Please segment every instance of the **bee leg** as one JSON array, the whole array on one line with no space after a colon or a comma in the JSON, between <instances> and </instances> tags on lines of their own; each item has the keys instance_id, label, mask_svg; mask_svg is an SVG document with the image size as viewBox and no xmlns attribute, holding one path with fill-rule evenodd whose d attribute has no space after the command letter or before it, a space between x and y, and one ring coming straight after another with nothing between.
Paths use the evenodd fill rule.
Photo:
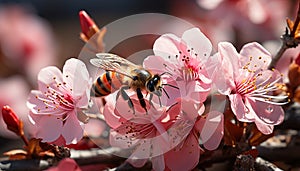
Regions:
<instances>
[{"instance_id":1,"label":"bee leg","mask_svg":"<svg viewBox=\"0 0 300 171\"><path fill-rule=\"evenodd\" d=\"M140 104L144 109L146 112L147 114L148 112L146 106L146 101L145 103L144 97L140 88L137 88L136 91Z\"/></svg>"},{"instance_id":2,"label":"bee leg","mask_svg":"<svg viewBox=\"0 0 300 171\"><path fill-rule=\"evenodd\" d=\"M149 100L150 105L153 106L152 99L153 99L153 95L154 94L150 93Z\"/></svg>"},{"instance_id":3,"label":"bee leg","mask_svg":"<svg viewBox=\"0 0 300 171\"><path fill-rule=\"evenodd\" d=\"M153 106L152 99L153 99L153 95L154 94L150 93L149 102L151 106ZM162 107L162 105L161 101L160 96L158 96L158 100L159 100L160 107Z\"/></svg>"},{"instance_id":4,"label":"bee leg","mask_svg":"<svg viewBox=\"0 0 300 171\"><path fill-rule=\"evenodd\" d=\"M133 110L133 114L135 114L134 105L132 101L128 95L125 90L127 90L131 88L128 86L123 86L125 87L121 87L120 90L117 95L117 99L120 95L120 92L122 97L125 101L127 101L129 107Z\"/></svg>"},{"instance_id":5,"label":"bee leg","mask_svg":"<svg viewBox=\"0 0 300 171\"><path fill-rule=\"evenodd\" d=\"M159 95L158 98L159 101L160 107L162 107L161 99Z\"/></svg>"}]
</instances>

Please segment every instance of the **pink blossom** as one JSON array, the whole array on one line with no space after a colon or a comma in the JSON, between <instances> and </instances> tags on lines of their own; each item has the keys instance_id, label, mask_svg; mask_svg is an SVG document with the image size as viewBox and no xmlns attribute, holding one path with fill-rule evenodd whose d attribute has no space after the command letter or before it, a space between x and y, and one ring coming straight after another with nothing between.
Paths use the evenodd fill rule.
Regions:
<instances>
[{"instance_id":1,"label":"pink blossom","mask_svg":"<svg viewBox=\"0 0 300 171\"><path fill-rule=\"evenodd\" d=\"M134 93L131 93L130 97L135 107L135 113L131 110L127 102L120 97L116 102L115 97L111 96L111 95L107 97L107 103L105 106L103 114L108 125L112 128L110 134L110 144L115 147L119 147L125 149L130 149L134 148L133 153L128 157L127 161L131 163L134 167L142 167L146 162L150 158L152 162L154 170L163 170L165 166L163 156L164 152L168 151L170 148L168 144L168 138L166 130L167 125L170 120L174 119L174 116L169 116L166 111L167 107L159 107L154 104L150 106L149 102L146 98L145 100L147 107L148 112L146 114L144 109L140 105L139 101L137 97Z\"/></svg>"},{"instance_id":2,"label":"pink blossom","mask_svg":"<svg viewBox=\"0 0 300 171\"><path fill-rule=\"evenodd\" d=\"M26 76L28 76L30 80L35 80L36 76L40 69L48 65L54 64L55 60L55 46L52 33L48 23L41 18L32 13L28 10L19 6L15 5L7 6L1 6L0 11L0 50L6 58L5 61L10 67L20 69L25 71Z\"/></svg>"},{"instance_id":3,"label":"pink blossom","mask_svg":"<svg viewBox=\"0 0 300 171\"><path fill-rule=\"evenodd\" d=\"M83 123L78 119L82 113L81 110L88 107L90 87L91 85L91 79L89 78L89 74L84 63L77 59L72 58L67 60L63 68L63 74L57 67L51 66L42 69L38 75L38 82L39 90L32 90L28 100L27 105L30 110L30 118L36 129L36 138L42 138L44 142L52 142L56 140L61 136L66 140L66 144L75 143L81 139L83 135Z\"/></svg>"},{"instance_id":4,"label":"pink blossom","mask_svg":"<svg viewBox=\"0 0 300 171\"><path fill-rule=\"evenodd\" d=\"M207 117L203 117L204 108L203 104L199 105L195 105L192 101L187 101L183 99L177 103L169 111L169 113L180 113L176 119L175 123L167 130L169 134L171 143L176 143L176 146L165 154L164 155L166 166L171 170L191 170L196 167L199 161L201 149L199 145L199 138L207 150L213 150L217 148L223 136L223 114L216 111L212 111L207 114L206 113Z\"/></svg>"},{"instance_id":5,"label":"pink blossom","mask_svg":"<svg viewBox=\"0 0 300 171\"><path fill-rule=\"evenodd\" d=\"M164 75L168 76L171 75L170 78L166 78L167 83L172 85L179 86L180 94L176 97L181 97L199 103L204 102L210 90L212 81L208 72L211 68L208 64L211 60L210 55L212 48L211 44L207 37L197 28L193 28L188 30L183 33L182 38L178 38L176 35L170 34L165 34L160 37L156 40L154 44L153 49L155 56L150 56L146 58L143 64L145 68L153 70L154 72L163 73L170 73ZM175 92L173 88L169 88L168 86L165 86L167 92L173 92L169 94L178 94L179 92Z\"/></svg>"},{"instance_id":6,"label":"pink blossom","mask_svg":"<svg viewBox=\"0 0 300 171\"><path fill-rule=\"evenodd\" d=\"M267 68L272 58L269 52L263 48L259 43L249 43L244 46L239 53L238 53L231 43L223 42L218 44L218 51L222 61L222 69L218 72L220 73L218 81L216 82L221 93L228 96L231 103L231 109L239 121L248 122L254 122L260 131L265 134L269 134L273 132L273 127L283 121L284 114L283 110L279 105L286 104L286 96L276 96L272 94L274 91L278 90L282 83L282 75L276 70L268 70Z\"/></svg>"},{"instance_id":7,"label":"pink blossom","mask_svg":"<svg viewBox=\"0 0 300 171\"><path fill-rule=\"evenodd\" d=\"M196 104L191 100L178 99L174 105L166 107L161 107L154 102L151 106L146 98L145 100L147 105L148 114L144 110L140 105L135 93L129 93L132 101L135 107L135 114L130 108L125 100L121 98L116 100L115 96L111 95L106 98L107 102L104 109L104 117L111 129L110 136L110 144L115 147L119 147L125 149L134 149L132 154L126 160L136 167L142 167L148 159L151 159L154 170L163 170L166 168L173 170L192 170L198 163L201 149L199 145L199 138L201 138L205 148L211 150L217 148L223 136L223 115L218 112L210 112L205 118L200 116L204 113L204 104Z\"/></svg>"}]
</instances>

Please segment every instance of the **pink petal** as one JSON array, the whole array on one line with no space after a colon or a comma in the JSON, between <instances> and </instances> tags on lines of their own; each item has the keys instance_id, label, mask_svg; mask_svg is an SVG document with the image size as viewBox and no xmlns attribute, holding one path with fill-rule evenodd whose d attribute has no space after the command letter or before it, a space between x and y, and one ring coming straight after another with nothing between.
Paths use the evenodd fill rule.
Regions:
<instances>
[{"instance_id":1,"label":"pink petal","mask_svg":"<svg viewBox=\"0 0 300 171\"><path fill-rule=\"evenodd\" d=\"M179 54L179 50L180 48L178 47L181 40L176 36L172 34L164 34L156 40L153 46L153 49L155 56L160 56L171 63L178 63L178 61L175 57L176 54ZM169 57L170 55L170 59Z\"/></svg>"},{"instance_id":2,"label":"pink petal","mask_svg":"<svg viewBox=\"0 0 300 171\"><path fill-rule=\"evenodd\" d=\"M132 154L131 154L130 158L133 159L149 159L151 157L152 153L152 149L153 145L151 141L151 139L146 139L142 140L142 138L138 144L137 144L136 148Z\"/></svg>"},{"instance_id":3,"label":"pink petal","mask_svg":"<svg viewBox=\"0 0 300 171\"><path fill-rule=\"evenodd\" d=\"M78 108L87 108L89 104L90 96L90 88L91 87L87 86L84 92L80 95L77 96L79 97L73 97L78 99L75 99L78 101L75 101L77 109Z\"/></svg>"},{"instance_id":4,"label":"pink petal","mask_svg":"<svg viewBox=\"0 0 300 171\"><path fill-rule=\"evenodd\" d=\"M152 157L151 162L152 160L152 166L153 170L158 170L156 171L162 170L166 169L165 168L164 156L162 155L158 155L160 156Z\"/></svg>"},{"instance_id":5,"label":"pink petal","mask_svg":"<svg viewBox=\"0 0 300 171\"><path fill-rule=\"evenodd\" d=\"M191 121L186 118L181 118L183 119L177 119L177 121L167 130L169 137L170 140L169 145L170 143L169 148L171 148L171 149L177 146L180 146L181 148L181 144L183 144L186 140L187 136L189 136L193 130L195 123L195 121Z\"/></svg>"},{"instance_id":6,"label":"pink petal","mask_svg":"<svg viewBox=\"0 0 300 171\"><path fill-rule=\"evenodd\" d=\"M200 135L201 139L203 142L205 148L209 150L213 150L217 148L221 141L223 137L224 133L224 118L223 114L217 111L212 111L208 113L207 117Z\"/></svg>"},{"instance_id":7,"label":"pink petal","mask_svg":"<svg viewBox=\"0 0 300 171\"><path fill-rule=\"evenodd\" d=\"M184 32L182 38L185 42L189 48L194 48L198 55L199 56L197 56L199 60L205 60L210 56L212 49L212 45L209 39L201 32L199 28L193 28Z\"/></svg>"},{"instance_id":8,"label":"pink petal","mask_svg":"<svg viewBox=\"0 0 300 171\"><path fill-rule=\"evenodd\" d=\"M171 150L164 155L165 157L165 163L168 168L173 171L191 170L196 167L199 161L200 153L200 149L198 141L198 137L197 139L192 131L186 139L183 145L178 148L180 149L175 148Z\"/></svg>"},{"instance_id":9,"label":"pink petal","mask_svg":"<svg viewBox=\"0 0 300 171\"><path fill-rule=\"evenodd\" d=\"M90 118L87 124L85 124L85 128L84 130L87 135L93 137L100 137L104 131L105 131L107 126L106 125L103 120L98 119L94 119Z\"/></svg>"},{"instance_id":10,"label":"pink petal","mask_svg":"<svg viewBox=\"0 0 300 171\"><path fill-rule=\"evenodd\" d=\"M74 144L78 142L83 136L83 129L74 112L75 111L73 111L69 113L68 117L65 122L61 131L62 132L62 136L65 138L66 142L66 144Z\"/></svg>"},{"instance_id":11,"label":"pink petal","mask_svg":"<svg viewBox=\"0 0 300 171\"><path fill-rule=\"evenodd\" d=\"M252 122L254 120L254 116L252 111L250 110L252 109L251 105L245 105L243 100L241 96L238 94L232 94L228 96L230 100L231 108L233 112L236 116L239 121L248 122Z\"/></svg>"},{"instance_id":12,"label":"pink petal","mask_svg":"<svg viewBox=\"0 0 300 171\"><path fill-rule=\"evenodd\" d=\"M148 160L149 159L139 159L127 158L129 159L125 160L133 166L137 168L143 167L146 163Z\"/></svg>"},{"instance_id":13,"label":"pink petal","mask_svg":"<svg viewBox=\"0 0 300 171\"><path fill-rule=\"evenodd\" d=\"M118 147L123 149L127 149L135 146L138 142L143 141L139 139L132 139L131 137L133 133L129 134L125 134L124 132L120 133L116 131L118 130L119 131L122 129L118 129L114 130L113 129L110 131L110 135L109 139L110 145L114 147Z\"/></svg>"},{"instance_id":14,"label":"pink petal","mask_svg":"<svg viewBox=\"0 0 300 171\"><path fill-rule=\"evenodd\" d=\"M35 121L36 129L36 138L42 138L43 140L43 142L52 142L59 138L59 137L61 133L63 124L61 119L57 119L57 117L55 116L42 116L32 115L30 111L30 117Z\"/></svg>"},{"instance_id":15,"label":"pink petal","mask_svg":"<svg viewBox=\"0 0 300 171\"><path fill-rule=\"evenodd\" d=\"M259 119L267 124L273 125L277 125L281 123L283 121L284 117L284 112L281 106L271 104L264 102L258 101L254 101L249 99L249 103L250 103L257 116Z\"/></svg>"},{"instance_id":16,"label":"pink petal","mask_svg":"<svg viewBox=\"0 0 300 171\"><path fill-rule=\"evenodd\" d=\"M120 126L121 125L120 118L121 120L120 114L119 116L116 112L115 114L115 99L114 97L109 95L108 97L107 95L107 102L104 107L103 113L106 123L112 128L116 128Z\"/></svg>"},{"instance_id":17,"label":"pink petal","mask_svg":"<svg viewBox=\"0 0 300 171\"><path fill-rule=\"evenodd\" d=\"M38 82L39 90L43 92L48 90L47 86L53 85L53 87L56 87L56 84L57 82L62 83L63 81L62 73L61 72L58 68L53 66L48 66L50 67L46 67L42 69L41 69L38 75Z\"/></svg>"},{"instance_id":18,"label":"pink petal","mask_svg":"<svg viewBox=\"0 0 300 171\"><path fill-rule=\"evenodd\" d=\"M240 53L242 57L241 59L240 57L241 65L242 66L244 66L250 62L250 65L248 65L248 69L256 71L262 69L267 69L268 66L271 61L272 58L270 53L262 46L258 43L254 42L253 43L249 43L243 46Z\"/></svg>"},{"instance_id":19,"label":"pink petal","mask_svg":"<svg viewBox=\"0 0 300 171\"><path fill-rule=\"evenodd\" d=\"M164 58L160 56L148 56L148 57L144 59L143 63L143 67L150 70L154 73L162 73L166 71L166 65L171 68L172 68L173 64Z\"/></svg>"},{"instance_id":20,"label":"pink petal","mask_svg":"<svg viewBox=\"0 0 300 171\"><path fill-rule=\"evenodd\" d=\"M209 75L211 75L212 83L215 84L215 85L220 93L224 95L228 95L232 92L230 91L235 89L235 85L234 81L233 72L231 61L228 60L228 58L223 58L223 61L222 61L220 53L217 53L212 57L209 59L213 58L213 60L209 60L207 64L209 66L216 67L214 68L208 68L208 73L212 73Z\"/></svg>"},{"instance_id":21,"label":"pink petal","mask_svg":"<svg viewBox=\"0 0 300 171\"><path fill-rule=\"evenodd\" d=\"M198 116L202 115L205 109L205 107L202 103L200 104L196 104L192 101L187 101L189 100L182 99L181 102L181 106L182 110L189 120L194 121Z\"/></svg>"},{"instance_id":22,"label":"pink petal","mask_svg":"<svg viewBox=\"0 0 300 171\"><path fill-rule=\"evenodd\" d=\"M270 83L274 83L274 82L278 83L282 83L283 79L282 78L282 74L277 70L265 70L261 72L260 71L260 76L257 77L256 84L257 85L261 84L262 85L261 87L265 86L269 86Z\"/></svg>"},{"instance_id":23,"label":"pink petal","mask_svg":"<svg viewBox=\"0 0 300 171\"><path fill-rule=\"evenodd\" d=\"M239 63L239 55L235 48L231 43L226 42L222 42L218 44L218 52L219 52L222 59L222 68L225 75L226 73L226 78L228 79L232 79L236 78L238 74L237 72L239 69L240 68Z\"/></svg>"},{"instance_id":24,"label":"pink petal","mask_svg":"<svg viewBox=\"0 0 300 171\"><path fill-rule=\"evenodd\" d=\"M215 76L220 68L222 63L222 61L221 57L219 53L215 53L213 56L209 57L206 63L205 64L205 70L208 76L209 79L210 77L210 81L213 82L215 82L211 80L215 80Z\"/></svg>"},{"instance_id":25,"label":"pink petal","mask_svg":"<svg viewBox=\"0 0 300 171\"><path fill-rule=\"evenodd\" d=\"M85 65L83 62L77 59L73 58L67 60L63 68L63 79L66 83L66 86L72 89L73 93L73 95L76 99L77 96L82 96L82 94L86 93L86 91L89 87L90 81L89 74Z\"/></svg>"},{"instance_id":26,"label":"pink petal","mask_svg":"<svg viewBox=\"0 0 300 171\"><path fill-rule=\"evenodd\" d=\"M271 134L273 131L274 127L273 125L269 125L263 122L258 119L254 121L256 122L255 123L259 131L262 132L262 133L268 135L266 134Z\"/></svg>"},{"instance_id":27,"label":"pink petal","mask_svg":"<svg viewBox=\"0 0 300 171\"><path fill-rule=\"evenodd\" d=\"M141 106L138 100L134 98L131 97L132 102L134 106L135 114L134 116L133 112L134 113L133 109L131 109L128 103L128 101L126 101L121 97L120 96L118 100L117 98L117 102L115 108L115 113L119 113L123 119L129 120L133 118L133 117L140 116L145 116L146 112L145 111ZM147 106L147 103L146 104Z\"/></svg>"}]
</instances>

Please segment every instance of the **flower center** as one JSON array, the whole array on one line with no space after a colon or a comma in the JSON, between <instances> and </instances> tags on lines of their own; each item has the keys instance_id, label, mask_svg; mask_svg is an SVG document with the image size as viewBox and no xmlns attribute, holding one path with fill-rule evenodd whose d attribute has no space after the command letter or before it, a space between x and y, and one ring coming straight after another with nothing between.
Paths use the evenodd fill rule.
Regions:
<instances>
[{"instance_id":1,"label":"flower center","mask_svg":"<svg viewBox=\"0 0 300 171\"><path fill-rule=\"evenodd\" d=\"M202 68L201 65L200 61L197 59L197 55L199 54L195 53L195 52L193 48L189 49L184 50L186 51L179 51L179 59L183 64L181 68L183 74L183 79L188 81L190 80L194 80L199 79L198 74Z\"/></svg>"},{"instance_id":2,"label":"flower center","mask_svg":"<svg viewBox=\"0 0 300 171\"><path fill-rule=\"evenodd\" d=\"M241 79L235 81L236 87L236 89L232 91L232 94L236 94L235 93L239 94L244 97L247 96L259 101L265 102L278 105L286 104L287 102L286 100L287 96L280 95L276 95L274 92L282 88L282 84L280 82L282 78L282 74L281 76L280 73L273 73L275 72L279 72L275 70L253 69L249 69L250 63L250 62L244 66L240 72L241 73L240 77ZM256 67L256 64L252 66ZM260 56L259 59L261 58Z\"/></svg>"},{"instance_id":3,"label":"flower center","mask_svg":"<svg viewBox=\"0 0 300 171\"><path fill-rule=\"evenodd\" d=\"M46 89L41 96L36 96L37 99L41 100L44 104L44 109L40 108L36 109L39 111L37 112L49 113L49 109L53 111L60 109L65 111L69 111L74 109L75 107L74 100L71 94L72 90L67 84L66 82L62 82L62 83L57 80L56 77L53 77L54 81L55 79L56 84L48 85L47 84Z\"/></svg>"}]
</instances>

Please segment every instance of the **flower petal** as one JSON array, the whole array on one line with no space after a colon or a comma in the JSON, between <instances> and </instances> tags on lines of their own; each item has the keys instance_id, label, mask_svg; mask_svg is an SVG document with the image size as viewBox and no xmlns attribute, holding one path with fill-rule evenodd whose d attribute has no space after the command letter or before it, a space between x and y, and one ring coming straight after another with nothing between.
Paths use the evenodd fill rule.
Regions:
<instances>
[{"instance_id":1,"label":"flower petal","mask_svg":"<svg viewBox=\"0 0 300 171\"><path fill-rule=\"evenodd\" d=\"M199 161L200 153L200 149L198 141L198 137L197 139L192 131L187 138L182 146L179 146L182 148L175 148L171 150L164 155L165 157L165 163L168 168L173 171L191 170L196 167Z\"/></svg>"},{"instance_id":2,"label":"flower petal","mask_svg":"<svg viewBox=\"0 0 300 171\"><path fill-rule=\"evenodd\" d=\"M212 49L212 45L209 39L201 32L199 28L193 28L189 30L188 30L183 33L182 38L184 40L188 47L195 49L195 50L197 53L198 54L197 57L199 60L205 60L210 56Z\"/></svg>"},{"instance_id":3,"label":"flower petal","mask_svg":"<svg viewBox=\"0 0 300 171\"><path fill-rule=\"evenodd\" d=\"M106 97L106 100L107 102L104 107L103 114L106 122L110 127L114 129L120 126L121 124L121 120L120 122L121 116L117 114L119 113L115 113L116 97L111 94Z\"/></svg>"},{"instance_id":4,"label":"flower petal","mask_svg":"<svg viewBox=\"0 0 300 171\"><path fill-rule=\"evenodd\" d=\"M46 142L52 142L58 139L60 135L62 128L63 124L61 119L57 119L57 117L55 116L43 116L33 115L30 111L30 113L29 117L34 121L37 129L36 128L36 133L35 137L38 138L42 138L43 140L41 141Z\"/></svg>"},{"instance_id":5,"label":"flower petal","mask_svg":"<svg viewBox=\"0 0 300 171\"><path fill-rule=\"evenodd\" d=\"M71 111L74 113L69 113L69 115L65 122L61 131L62 131L62 135L65 139L66 140L66 144L74 144L78 142L83 136L83 130L82 126L78 120L74 111Z\"/></svg>"},{"instance_id":6,"label":"flower petal","mask_svg":"<svg viewBox=\"0 0 300 171\"><path fill-rule=\"evenodd\" d=\"M47 86L56 87L58 82L61 83L63 82L63 79L61 71L56 67L52 66L48 66L50 67L46 67L42 69L41 69L38 75L38 86L40 91L44 92L48 91L48 90Z\"/></svg>"},{"instance_id":7,"label":"flower petal","mask_svg":"<svg viewBox=\"0 0 300 171\"><path fill-rule=\"evenodd\" d=\"M83 62L77 59L73 58L72 58L68 60L67 60L63 68L63 79L66 84L66 87L72 89L74 98L75 97L80 96L85 93L91 83L91 79L89 78L89 74L85 65Z\"/></svg>"},{"instance_id":8,"label":"flower petal","mask_svg":"<svg viewBox=\"0 0 300 171\"><path fill-rule=\"evenodd\" d=\"M223 114L217 111L212 111L207 114L207 117L202 130L200 134L201 139L203 142L204 147L209 150L213 150L217 148L221 141L223 137L224 133L224 118Z\"/></svg>"},{"instance_id":9,"label":"flower petal","mask_svg":"<svg viewBox=\"0 0 300 171\"><path fill-rule=\"evenodd\" d=\"M255 123L259 131L262 132L262 133L267 135L272 133L274 128L274 127L273 125L269 125L263 122L258 119L254 121L256 122Z\"/></svg>"},{"instance_id":10,"label":"flower petal","mask_svg":"<svg viewBox=\"0 0 300 171\"><path fill-rule=\"evenodd\" d=\"M236 116L239 121L246 122L252 122L254 119L254 115L251 109L253 109L252 108L250 104L246 105L245 104L243 100L241 95L237 94L232 94L228 96L230 100L231 108L233 112Z\"/></svg>"},{"instance_id":11,"label":"flower petal","mask_svg":"<svg viewBox=\"0 0 300 171\"><path fill-rule=\"evenodd\" d=\"M152 157L151 162L152 160L152 166L153 170L158 170L156 171L162 170L166 169L165 168L164 156L162 155L158 155L160 156Z\"/></svg>"},{"instance_id":12,"label":"flower petal","mask_svg":"<svg viewBox=\"0 0 300 171\"><path fill-rule=\"evenodd\" d=\"M180 44L181 39L176 36L172 34L164 34L156 40L153 46L153 49L155 56L160 56L171 63L178 63L178 61L176 57L174 56L179 54Z\"/></svg>"},{"instance_id":13,"label":"flower petal","mask_svg":"<svg viewBox=\"0 0 300 171\"><path fill-rule=\"evenodd\" d=\"M143 63L143 67L150 70L154 73L162 73L166 71L166 67L172 68L173 64L164 58L160 56L148 56L148 57L144 59ZM173 73L172 74L173 76Z\"/></svg>"},{"instance_id":14,"label":"flower petal","mask_svg":"<svg viewBox=\"0 0 300 171\"><path fill-rule=\"evenodd\" d=\"M148 160L149 159L135 159L131 157L126 160L126 161L132 165L133 166L137 168L143 167L146 163Z\"/></svg>"},{"instance_id":15,"label":"flower petal","mask_svg":"<svg viewBox=\"0 0 300 171\"><path fill-rule=\"evenodd\" d=\"M267 69L268 66L272 59L271 54L262 46L258 43L254 42L250 43L249 43L243 46L240 52L241 56L243 56L244 57L240 58L241 64L241 66L243 66L247 65L249 70L252 70L257 71L261 69Z\"/></svg>"},{"instance_id":16,"label":"flower petal","mask_svg":"<svg viewBox=\"0 0 300 171\"><path fill-rule=\"evenodd\" d=\"M284 117L284 112L281 106L270 104L265 102L250 100L250 98L249 97L249 102L257 115L258 118L266 124L277 125L281 123L283 121Z\"/></svg>"},{"instance_id":17,"label":"flower petal","mask_svg":"<svg viewBox=\"0 0 300 171\"><path fill-rule=\"evenodd\" d=\"M222 61L222 69L224 70L223 73L226 74L226 78L230 80L234 80L234 78L236 78L238 74L239 73L235 72L239 70L239 60L240 56L233 45L231 43L227 42L220 42L218 45L218 51L220 54Z\"/></svg>"},{"instance_id":18,"label":"flower petal","mask_svg":"<svg viewBox=\"0 0 300 171\"><path fill-rule=\"evenodd\" d=\"M114 147L118 147L124 149L130 148L134 146L135 145L140 141L138 140L133 140L129 138L131 138L130 136L132 135L128 134L116 132L121 129L117 129L115 130L113 129L110 130L110 135L109 139L110 145Z\"/></svg>"}]
</instances>

